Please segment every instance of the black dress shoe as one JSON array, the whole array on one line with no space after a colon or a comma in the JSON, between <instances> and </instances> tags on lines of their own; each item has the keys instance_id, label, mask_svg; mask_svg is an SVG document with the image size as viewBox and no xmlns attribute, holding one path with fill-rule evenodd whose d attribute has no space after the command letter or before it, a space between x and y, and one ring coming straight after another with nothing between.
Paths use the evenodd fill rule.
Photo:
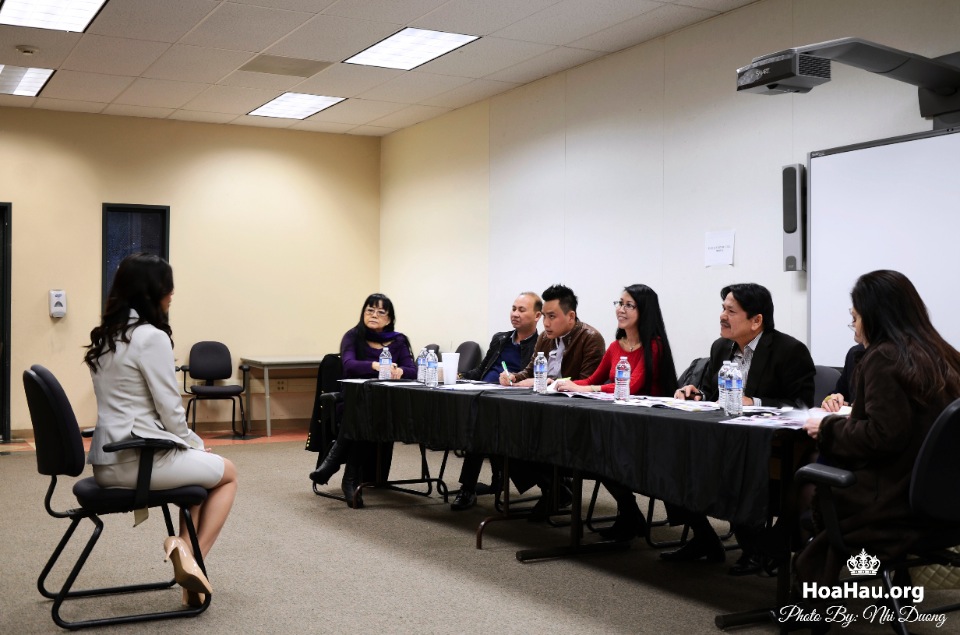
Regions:
<instances>
[{"instance_id":1,"label":"black dress shoe","mask_svg":"<svg viewBox=\"0 0 960 635\"><path fill-rule=\"evenodd\" d=\"M475 490L476 495L481 496L479 495L499 494L503 491L502 482L495 481L489 485L482 483L477 483Z\"/></svg>"},{"instance_id":2,"label":"black dress shoe","mask_svg":"<svg viewBox=\"0 0 960 635\"><path fill-rule=\"evenodd\" d=\"M725 561L725 550L718 538L702 539L696 536L680 548L674 551L661 553L660 558L669 562L690 562L705 559L709 562L715 562L719 563Z\"/></svg>"},{"instance_id":3,"label":"black dress shoe","mask_svg":"<svg viewBox=\"0 0 960 635\"><path fill-rule=\"evenodd\" d=\"M622 514L618 515L612 526L599 530L598 533L604 540L611 540L619 542L629 541L636 537L646 537L647 533L647 526L645 518L640 514L638 509L637 514Z\"/></svg>"},{"instance_id":4,"label":"black dress shoe","mask_svg":"<svg viewBox=\"0 0 960 635\"><path fill-rule=\"evenodd\" d=\"M728 570L728 574L734 576L743 576L757 574L763 570L763 564L761 558L757 555L750 553L743 553L734 565Z\"/></svg>"},{"instance_id":5,"label":"black dress shoe","mask_svg":"<svg viewBox=\"0 0 960 635\"><path fill-rule=\"evenodd\" d=\"M341 482L341 487L348 507L353 508L363 508L363 502L361 494L358 490L359 486L359 481L356 477L357 470L348 465Z\"/></svg>"},{"instance_id":6,"label":"black dress shoe","mask_svg":"<svg viewBox=\"0 0 960 635\"><path fill-rule=\"evenodd\" d=\"M461 511L466 510L474 506L477 501L477 496L475 492L462 488L451 505L451 510L456 511Z\"/></svg>"},{"instance_id":7,"label":"black dress shoe","mask_svg":"<svg viewBox=\"0 0 960 635\"><path fill-rule=\"evenodd\" d=\"M549 489L543 490L540 498L531 510L527 521L534 522L538 522L547 520L551 514L568 507L572 504L572 494L569 488L561 482L556 483L557 491L557 501L555 509L553 503L554 499L553 490Z\"/></svg>"}]
</instances>

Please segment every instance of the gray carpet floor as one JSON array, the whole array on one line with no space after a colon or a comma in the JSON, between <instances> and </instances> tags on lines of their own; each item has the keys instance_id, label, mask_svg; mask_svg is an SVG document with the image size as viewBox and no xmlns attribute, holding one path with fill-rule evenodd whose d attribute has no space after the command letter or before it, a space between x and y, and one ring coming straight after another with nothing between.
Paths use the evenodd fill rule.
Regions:
<instances>
[{"instance_id":1,"label":"gray carpet floor","mask_svg":"<svg viewBox=\"0 0 960 635\"><path fill-rule=\"evenodd\" d=\"M658 560L657 552L638 540L628 552L520 564L514 554L520 548L565 544L567 530L521 521L494 523L487 530L482 551L474 547L476 525L493 511L493 497L481 497L477 508L454 514L438 495L427 498L383 490L368 490L365 509L351 510L342 502L315 496L306 477L317 461L299 442L223 446L214 449L236 462L240 475L240 493L227 527L206 562L215 594L210 607L200 618L91 629L87 632L134 633L715 633L714 615L769 605L774 599L775 580L759 577L731 578L722 564L671 565ZM50 618L50 603L36 589L36 577L69 522L50 518L42 507L48 479L37 474L34 453L0 455L0 626L4 633L61 633ZM171 577L171 566L163 561L162 544L165 533L161 514L155 510L148 521L134 529L131 514L108 517L103 535L75 588L160 580ZM180 604L180 589L69 602L63 613L68 620L124 610L160 610ZM392 476L413 476L419 469L418 447L397 445ZM926 625L912 629L918 633L960 633L960 616L951 616L942 630ZM66 478L53 501L55 510L75 506ZM855 623L843 633L887 633L889 628ZM452 457L446 480L454 488L461 463ZM774 633L773 626L754 626L737 632ZM55 585L64 579L67 570L61 565L50 578ZM601 497L600 513L613 512L612 500ZM437 471L442 453L429 452L432 469ZM658 529L660 537L676 536L675 529ZM77 533L85 539L92 525L85 523Z\"/></svg>"}]
</instances>

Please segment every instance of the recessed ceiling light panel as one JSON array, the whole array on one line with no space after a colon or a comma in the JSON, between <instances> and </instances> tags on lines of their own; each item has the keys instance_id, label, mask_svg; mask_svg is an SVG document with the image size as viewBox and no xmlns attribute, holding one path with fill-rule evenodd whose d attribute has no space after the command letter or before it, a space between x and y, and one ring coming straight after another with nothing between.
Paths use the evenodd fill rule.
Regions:
<instances>
[{"instance_id":1,"label":"recessed ceiling light panel","mask_svg":"<svg viewBox=\"0 0 960 635\"><path fill-rule=\"evenodd\" d=\"M342 97L333 97L299 93L286 93L248 113L252 116L297 119L304 119L344 100Z\"/></svg>"},{"instance_id":2,"label":"recessed ceiling light panel","mask_svg":"<svg viewBox=\"0 0 960 635\"><path fill-rule=\"evenodd\" d=\"M0 94L6 94L22 96L35 96L39 93L53 73L53 69L28 68L6 65L0 65Z\"/></svg>"},{"instance_id":3,"label":"recessed ceiling light panel","mask_svg":"<svg viewBox=\"0 0 960 635\"><path fill-rule=\"evenodd\" d=\"M346 60L345 63L357 64L405 70L410 70L475 40L479 37L468 35L412 28L406 28Z\"/></svg>"},{"instance_id":4,"label":"recessed ceiling light panel","mask_svg":"<svg viewBox=\"0 0 960 635\"><path fill-rule=\"evenodd\" d=\"M4 0L0 9L0 24L74 32L83 32L100 10L107 0Z\"/></svg>"}]
</instances>

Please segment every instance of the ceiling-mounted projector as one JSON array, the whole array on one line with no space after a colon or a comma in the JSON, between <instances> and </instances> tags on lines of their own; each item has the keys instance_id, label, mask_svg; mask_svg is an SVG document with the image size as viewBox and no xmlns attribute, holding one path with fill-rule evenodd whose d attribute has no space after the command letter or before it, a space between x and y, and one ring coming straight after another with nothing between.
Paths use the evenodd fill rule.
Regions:
<instances>
[{"instance_id":1,"label":"ceiling-mounted projector","mask_svg":"<svg viewBox=\"0 0 960 635\"><path fill-rule=\"evenodd\" d=\"M737 90L762 94L804 93L821 84L831 80L830 60L816 57L808 54L800 54L791 49L779 53L755 59L750 65L737 69Z\"/></svg>"},{"instance_id":2,"label":"ceiling-mounted projector","mask_svg":"<svg viewBox=\"0 0 960 635\"><path fill-rule=\"evenodd\" d=\"M763 94L805 93L817 86L830 80L830 61L835 61L917 86L921 117L934 119L935 127L950 125L960 122L960 54L952 54L933 59L856 38L844 38L795 48L755 58L751 64L737 69L737 90Z\"/></svg>"}]
</instances>

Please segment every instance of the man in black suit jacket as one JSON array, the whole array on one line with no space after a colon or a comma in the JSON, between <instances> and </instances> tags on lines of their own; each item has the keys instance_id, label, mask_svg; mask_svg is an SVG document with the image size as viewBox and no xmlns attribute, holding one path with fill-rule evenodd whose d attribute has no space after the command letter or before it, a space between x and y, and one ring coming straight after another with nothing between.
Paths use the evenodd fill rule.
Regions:
<instances>
[{"instance_id":1,"label":"man in black suit jacket","mask_svg":"<svg viewBox=\"0 0 960 635\"><path fill-rule=\"evenodd\" d=\"M708 370L701 386L686 385L674 394L677 399L716 400L718 396L717 374L724 361L737 360L745 377L743 405L809 408L813 403L815 366L806 346L794 338L774 329L772 297L766 288L757 284L745 283L727 286L720 292L723 303L720 318L720 338L712 344ZM723 547L706 516L668 505L672 525L686 522L694 531L694 538L677 551L661 553L661 557L669 561L689 561L701 559L722 562L725 557ZM751 548L756 539L757 527L736 527L737 536L744 553L730 572L736 576L755 572L760 568Z\"/></svg>"}]
</instances>

